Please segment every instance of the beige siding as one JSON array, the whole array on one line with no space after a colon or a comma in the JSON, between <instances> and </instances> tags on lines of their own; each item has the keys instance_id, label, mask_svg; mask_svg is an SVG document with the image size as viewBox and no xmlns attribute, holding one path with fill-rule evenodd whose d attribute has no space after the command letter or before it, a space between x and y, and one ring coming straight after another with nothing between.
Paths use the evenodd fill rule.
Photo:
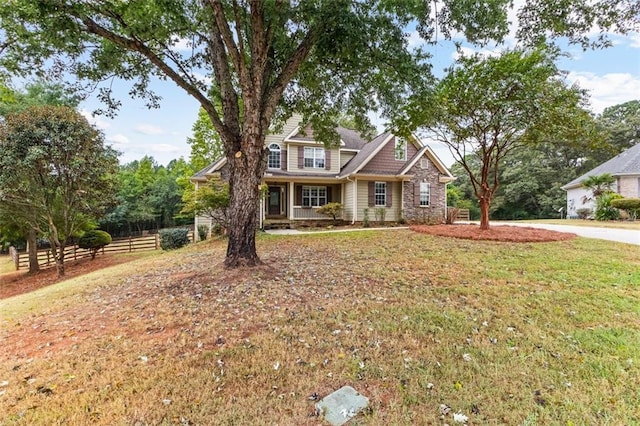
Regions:
<instances>
[{"instance_id":1,"label":"beige siding","mask_svg":"<svg viewBox=\"0 0 640 426\"><path fill-rule=\"evenodd\" d=\"M267 146L271 143L277 143L281 145L281 148L284 148L283 143L283 139L294 131L302 119L302 116L298 114L294 114L283 126L281 131L276 134L268 134L265 139L265 143Z\"/></svg>"},{"instance_id":2,"label":"beige siding","mask_svg":"<svg viewBox=\"0 0 640 426\"><path fill-rule=\"evenodd\" d=\"M344 193L342 202L344 207L344 212L343 216L345 221L353 221L354 219L353 201L354 197L354 190L355 186L353 182L347 181L344 185Z\"/></svg>"},{"instance_id":3,"label":"beige siding","mask_svg":"<svg viewBox=\"0 0 640 426\"><path fill-rule=\"evenodd\" d=\"M640 197L640 176L623 176L618 178L618 190L619 194L627 198L636 198Z\"/></svg>"},{"instance_id":4,"label":"beige siding","mask_svg":"<svg viewBox=\"0 0 640 426\"><path fill-rule=\"evenodd\" d=\"M400 182L387 182L387 189L392 191L392 207L368 207L368 200L369 181L358 181L357 194L357 207L358 215L357 220L362 221L364 214L364 209L368 208L368 216L371 223L376 222L376 217L375 212L377 208L385 208L385 221L396 221L400 218L401 194Z\"/></svg>"},{"instance_id":5,"label":"beige siding","mask_svg":"<svg viewBox=\"0 0 640 426\"><path fill-rule=\"evenodd\" d=\"M340 151L340 168L344 167L346 163L352 159L356 154L356 152L344 151Z\"/></svg>"},{"instance_id":6,"label":"beige siding","mask_svg":"<svg viewBox=\"0 0 640 426\"><path fill-rule=\"evenodd\" d=\"M330 169L320 168L304 168L302 169L298 168L298 150L302 149L306 146L323 147L321 144L306 145L288 144L287 153L287 170L291 172L307 172L314 175L333 174L337 174L340 170L340 160L339 151L337 148L331 149Z\"/></svg>"}]
</instances>

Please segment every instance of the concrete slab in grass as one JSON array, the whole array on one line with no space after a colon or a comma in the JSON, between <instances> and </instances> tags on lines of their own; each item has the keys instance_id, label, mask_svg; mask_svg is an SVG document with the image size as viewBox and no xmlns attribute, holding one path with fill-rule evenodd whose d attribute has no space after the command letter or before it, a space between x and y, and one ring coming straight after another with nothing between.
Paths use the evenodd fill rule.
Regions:
<instances>
[{"instance_id":1,"label":"concrete slab in grass","mask_svg":"<svg viewBox=\"0 0 640 426\"><path fill-rule=\"evenodd\" d=\"M359 413L362 409L367 407L369 403L369 399L361 395L353 388L349 386L345 386L328 395L315 405L316 409L324 419L333 426L341 426Z\"/></svg>"}]
</instances>

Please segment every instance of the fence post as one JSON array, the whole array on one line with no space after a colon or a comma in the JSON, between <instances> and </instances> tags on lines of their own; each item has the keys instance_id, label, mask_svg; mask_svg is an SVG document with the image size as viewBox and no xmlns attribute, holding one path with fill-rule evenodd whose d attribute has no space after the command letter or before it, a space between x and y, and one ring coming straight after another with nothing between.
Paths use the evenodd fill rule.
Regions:
<instances>
[{"instance_id":1,"label":"fence post","mask_svg":"<svg viewBox=\"0 0 640 426\"><path fill-rule=\"evenodd\" d=\"M17 270L19 270L19 254L15 247L11 246L10 245L9 250L10 256L12 259L14 263L16 271Z\"/></svg>"},{"instance_id":2,"label":"fence post","mask_svg":"<svg viewBox=\"0 0 640 426\"><path fill-rule=\"evenodd\" d=\"M132 252L132 239L130 235L129 238L129 252Z\"/></svg>"},{"instance_id":3,"label":"fence post","mask_svg":"<svg viewBox=\"0 0 640 426\"><path fill-rule=\"evenodd\" d=\"M159 235L157 232L155 235L155 249L158 250L159 248Z\"/></svg>"}]
</instances>

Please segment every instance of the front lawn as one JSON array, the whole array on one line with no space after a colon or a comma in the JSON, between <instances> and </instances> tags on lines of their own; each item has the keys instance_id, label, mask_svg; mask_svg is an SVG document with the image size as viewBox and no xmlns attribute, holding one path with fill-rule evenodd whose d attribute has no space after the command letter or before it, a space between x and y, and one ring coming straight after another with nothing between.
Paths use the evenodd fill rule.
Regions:
<instances>
[{"instance_id":1,"label":"front lawn","mask_svg":"<svg viewBox=\"0 0 640 426\"><path fill-rule=\"evenodd\" d=\"M640 259L627 245L581 238L549 243L505 243L450 239L400 230L290 236L261 235L258 242L264 267L230 272L221 269L226 246L221 241L208 241L177 251L119 265L0 302L0 425L94 424L141 424L322 425L314 413L314 400L348 384L370 399L371 405L352 424L454 424L453 413L467 415L469 424L635 424L640 408Z\"/></svg>"}]
</instances>

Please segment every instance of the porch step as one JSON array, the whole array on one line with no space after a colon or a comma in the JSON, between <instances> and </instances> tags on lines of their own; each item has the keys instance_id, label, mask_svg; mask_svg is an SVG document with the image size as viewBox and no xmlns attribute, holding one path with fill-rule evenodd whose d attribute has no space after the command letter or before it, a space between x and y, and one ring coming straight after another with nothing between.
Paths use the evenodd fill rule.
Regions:
<instances>
[{"instance_id":1,"label":"porch step","mask_svg":"<svg viewBox=\"0 0 640 426\"><path fill-rule=\"evenodd\" d=\"M263 225L263 229L265 230L284 229L292 229L291 223L289 222L265 222Z\"/></svg>"}]
</instances>

